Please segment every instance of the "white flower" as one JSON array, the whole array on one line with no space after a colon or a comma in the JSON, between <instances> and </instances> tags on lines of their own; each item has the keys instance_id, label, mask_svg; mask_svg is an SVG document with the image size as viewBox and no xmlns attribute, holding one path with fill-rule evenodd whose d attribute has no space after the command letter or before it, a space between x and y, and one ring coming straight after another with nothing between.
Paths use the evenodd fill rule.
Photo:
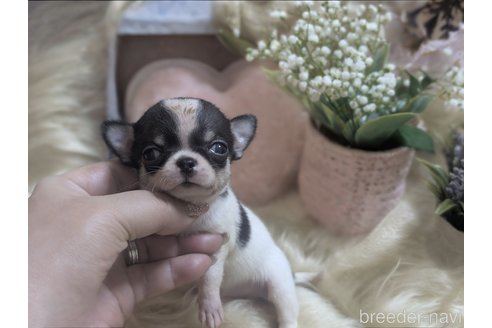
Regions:
<instances>
[{"instance_id":1,"label":"white flower","mask_svg":"<svg viewBox=\"0 0 492 328\"><path fill-rule=\"evenodd\" d=\"M276 51L277 51L280 46L280 43L276 40L272 40L271 44L270 45L270 49L275 52Z\"/></svg>"},{"instance_id":2,"label":"white flower","mask_svg":"<svg viewBox=\"0 0 492 328\"><path fill-rule=\"evenodd\" d=\"M260 50L264 50L266 48L266 44L264 40L260 40L258 43L258 49Z\"/></svg>"},{"instance_id":3,"label":"white flower","mask_svg":"<svg viewBox=\"0 0 492 328\"><path fill-rule=\"evenodd\" d=\"M308 37L308 40L314 43L318 43L319 42L319 38L317 34L314 32L312 33L310 33Z\"/></svg>"},{"instance_id":4,"label":"white flower","mask_svg":"<svg viewBox=\"0 0 492 328\"><path fill-rule=\"evenodd\" d=\"M365 96L359 96L358 95L357 100L360 105L366 105L368 102L368 98Z\"/></svg>"},{"instance_id":5,"label":"white flower","mask_svg":"<svg viewBox=\"0 0 492 328\"><path fill-rule=\"evenodd\" d=\"M301 72L299 75L299 79L303 81L307 81L309 78L309 72L305 71Z\"/></svg>"},{"instance_id":6,"label":"white flower","mask_svg":"<svg viewBox=\"0 0 492 328\"><path fill-rule=\"evenodd\" d=\"M348 47L348 42L344 39L343 39L339 41L339 44L340 48L344 49L344 48Z\"/></svg>"},{"instance_id":7,"label":"white flower","mask_svg":"<svg viewBox=\"0 0 492 328\"><path fill-rule=\"evenodd\" d=\"M323 80L321 76L317 76L312 80L311 80L309 84L315 88L320 87L323 82Z\"/></svg>"},{"instance_id":8,"label":"white flower","mask_svg":"<svg viewBox=\"0 0 492 328\"><path fill-rule=\"evenodd\" d=\"M341 81L337 79L335 79L332 83L333 86L338 88L342 86L342 81Z\"/></svg>"},{"instance_id":9,"label":"white flower","mask_svg":"<svg viewBox=\"0 0 492 328\"><path fill-rule=\"evenodd\" d=\"M296 65L296 61L297 57L295 54L290 54L287 59L290 67L294 67Z\"/></svg>"},{"instance_id":10,"label":"white flower","mask_svg":"<svg viewBox=\"0 0 492 328\"><path fill-rule=\"evenodd\" d=\"M347 34L347 39L352 42L356 40L357 38L357 34L356 34L352 32L351 32Z\"/></svg>"},{"instance_id":11,"label":"white flower","mask_svg":"<svg viewBox=\"0 0 492 328\"><path fill-rule=\"evenodd\" d=\"M280 66L278 67L284 71L286 71L290 69L290 65L288 63L284 61L280 61L278 65Z\"/></svg>"},{"instance_id":12,"label":"white flower","mask_svg":"<svg viewBox=\"0 0 492 328\"><path fill-rule=\"evenodd\" d=\"M307 82L303 81L299 82L299 90L302 91L306 91L307 87Z\"/></svg>"},{"instance_id":13,"label":"white flower","mask_svg":"<svg viewBox=\"0 0 492 328\"><path fill-rule=\"evenodd\" d=\"M250 62L254 60L255 58L251 53L247 53L245 58L246 60L246 61Z\"/></svg>"},{"instance_id":14,"label":"white flower","mask_svg":"<svg viewBox=\"0 0 492 328\"><path fill-rule=\"evenodd\" d=\"M362 59L358 59L354 66L354 69L358 71L362 71L365 70L366 66Z\"/></svg>"},{"instance_id":15,"label":"white flower","mask_svg":"<svg viewBox=\"0 0 492 328\"><path fill-rule=\"evenodd\" d=\"M294 35L290 35L288 38L288 40L291 44L295 44L299 41L298 37Z\"/></svg>"},{"instance_id":16,"label":"white flower","mask_svg":"<svg viewBox=\"0 0 492 328\"><path fill-rule=\"evenodd\" d=\"M387 85L387 86L391 88L395 88L397 83L397 81L396 76L392 73L385 73L383 76L383 83Z\"/></svg>"},{"instance_id":17,"label":"white flower","mask_svg":"<svg viewBox=\"0 0 492 328\"><path fill-rule=\"evenodd\" d=\"M320 48L322 54L325 55L329 55L331 52L330 48L329 48L326 46L322 46L321 49Z\"/></svg>"},{"instance_id":18,"label":"white flower","mask_svg":"<svg viewBox=\"0 0 492 328\"><path fill-rule=\"evenodd\" d=\"M364 111L369 112L373 112L375 111L377 107L374 103L369 103L371 104L368 104L363 107Z\"/></svg>"},{"instance_id":19,"label":"white flower","mask_svg":"<svg viewBox=\"0 0 492 328\"><path fill-rule=\"evenodd\" d=\"M457 99L450 99L448 103L451 107L457 107L459 103Z\"/></svg>"},{"instance_id":20,"label":"white flower","mask_svg":"<svg viewBox=\"0 0 492 328\"><path fill-rule=\"evenodd\" d=\"M330 86L332 85L332 80L330 76L327 75L323 77L323 83L324 85L329 87Z\"/></svg>"},{"instance_id":21,"label":"white flower","mask_svg":"<svg viewBox=\"0 0 492 328\"><path fill-rule=\"evenodd\" d=\"M337 67L332 67L330 70L331 75L335 78L339 78L341 74L341 73L340 69L336 68Z\"/></svg>"},{"instance_id":22,"label":"white flower","mask_svg":"<svg viewBox=\"0 0 492 328\"><path fill-rule=\"evenodd\" d=\"M309 88L308 92L309 96L312 101L318 101L320 96L320 92L317 90L313 88Z\"/></svg>"}]
</instances>

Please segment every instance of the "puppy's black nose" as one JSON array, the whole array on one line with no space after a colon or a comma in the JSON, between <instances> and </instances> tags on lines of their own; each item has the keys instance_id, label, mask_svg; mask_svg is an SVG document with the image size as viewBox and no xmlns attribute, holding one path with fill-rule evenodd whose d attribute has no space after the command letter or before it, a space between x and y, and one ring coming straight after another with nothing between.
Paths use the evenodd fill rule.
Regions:
<instances>
[{"instance_id":1,"label":"puppy's black nose","mask_svg":"<svg viewBox=\"0 0 492 328\"><path fill-rule=\"evenodd\" d=\"M176 164L180 169L183 174L187 176L191 176L194 172L194 168L197 164L197 162L195 159L188 157L183 157L179 159L178 159L176 163Z\"/></svg>"}]
</instances>

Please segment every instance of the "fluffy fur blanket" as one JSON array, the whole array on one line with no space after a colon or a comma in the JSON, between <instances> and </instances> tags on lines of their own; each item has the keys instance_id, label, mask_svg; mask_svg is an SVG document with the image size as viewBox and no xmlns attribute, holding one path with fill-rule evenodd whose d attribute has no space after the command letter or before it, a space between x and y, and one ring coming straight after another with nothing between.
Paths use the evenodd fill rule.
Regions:
<instances>
[{"instance_id":1,"label":"fluffy fur blanket","mask_svg":"<svg viewBox=\"0 0 492 328\"><path fill-rule=\"evenodd\" d=\"M408 178L407 190L399 205L367 236L354 239L341 239L329 234L306 214L295 189L288 191L283 197L272 203L254 210L262 217L281 248L285 251L295 271L305 271L322 273L316 286L297 286L301 309L298 327L462 327L464 319L463 234L453 229L448 223L433 215L434 198L427 189L424 169L415 163ZM29 190L44 175L53 174L105 158L106 153L100 140L99 125L104 118L104 89L106 53L108 44L103 23L113 28L122 9L116 2L111 7L105 20L102 15L103 5L92 4L77 10L75 23L85 33L73 33L61 40L43 40L49 47L42 47L40 42L30 41L29 76ZM127 323L127 327L199 327L193 285L146 301L140 305ZM225 321L222 327L275 327L274 307L260 300L225 300ZM62 3L57 10L45 10L41 7L30 9L30 25L58 14L70 14L74 11ZM425 116L427 126L441 126L442 113L432 109ZM93 25L95 16L99 23Z\"/></svg>"}]
</instances>

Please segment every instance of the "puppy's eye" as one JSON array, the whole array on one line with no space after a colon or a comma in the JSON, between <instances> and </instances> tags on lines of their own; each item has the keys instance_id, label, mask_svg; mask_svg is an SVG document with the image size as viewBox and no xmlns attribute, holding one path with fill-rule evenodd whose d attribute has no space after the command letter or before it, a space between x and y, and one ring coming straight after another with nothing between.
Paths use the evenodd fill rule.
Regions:
<instances>
[{"instance_id":1,"label":"puppy's eye","mask_svg":"<svg viewBox=\"0 0 492 328\"><path fill-rule=\"evenodd\" d=\"M228 150L227 145L223 142L217 141L219 142L215 142L210 146L209 150L213 153L217 155L224 155L226 154Z\"/></svg>"},{"instance_id":2,"label":"puppy's eye","mask_svg":"<svg viewBox=\"0 0 492 328\"><path fill-rule=\"evenodd\" d=\"M149 162L155 161L157 159L161 156L161 151L157 148L153 146L151 146L146 148L145 148L142 155L144 161Z\"/></svg>"}]
</instances>

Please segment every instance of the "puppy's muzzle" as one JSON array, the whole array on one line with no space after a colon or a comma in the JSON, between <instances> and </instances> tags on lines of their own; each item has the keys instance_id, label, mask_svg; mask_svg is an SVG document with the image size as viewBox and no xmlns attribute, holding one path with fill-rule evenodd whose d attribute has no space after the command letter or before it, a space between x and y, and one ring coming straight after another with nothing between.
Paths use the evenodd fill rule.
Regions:
<instances>
[{"instance_id":1,"label":"puppy's muzzle","mask_svg":"<svg viewBox=\"0 0 492 328\"><path fill-rule=\"evenodd\" d=\"M176 164L180 170L180 171L185 177L189 177L193 176L196 172L195 168L197 164L196 160L190 157L180 157L176 162Z\"/></svg>"}]
</instances>

